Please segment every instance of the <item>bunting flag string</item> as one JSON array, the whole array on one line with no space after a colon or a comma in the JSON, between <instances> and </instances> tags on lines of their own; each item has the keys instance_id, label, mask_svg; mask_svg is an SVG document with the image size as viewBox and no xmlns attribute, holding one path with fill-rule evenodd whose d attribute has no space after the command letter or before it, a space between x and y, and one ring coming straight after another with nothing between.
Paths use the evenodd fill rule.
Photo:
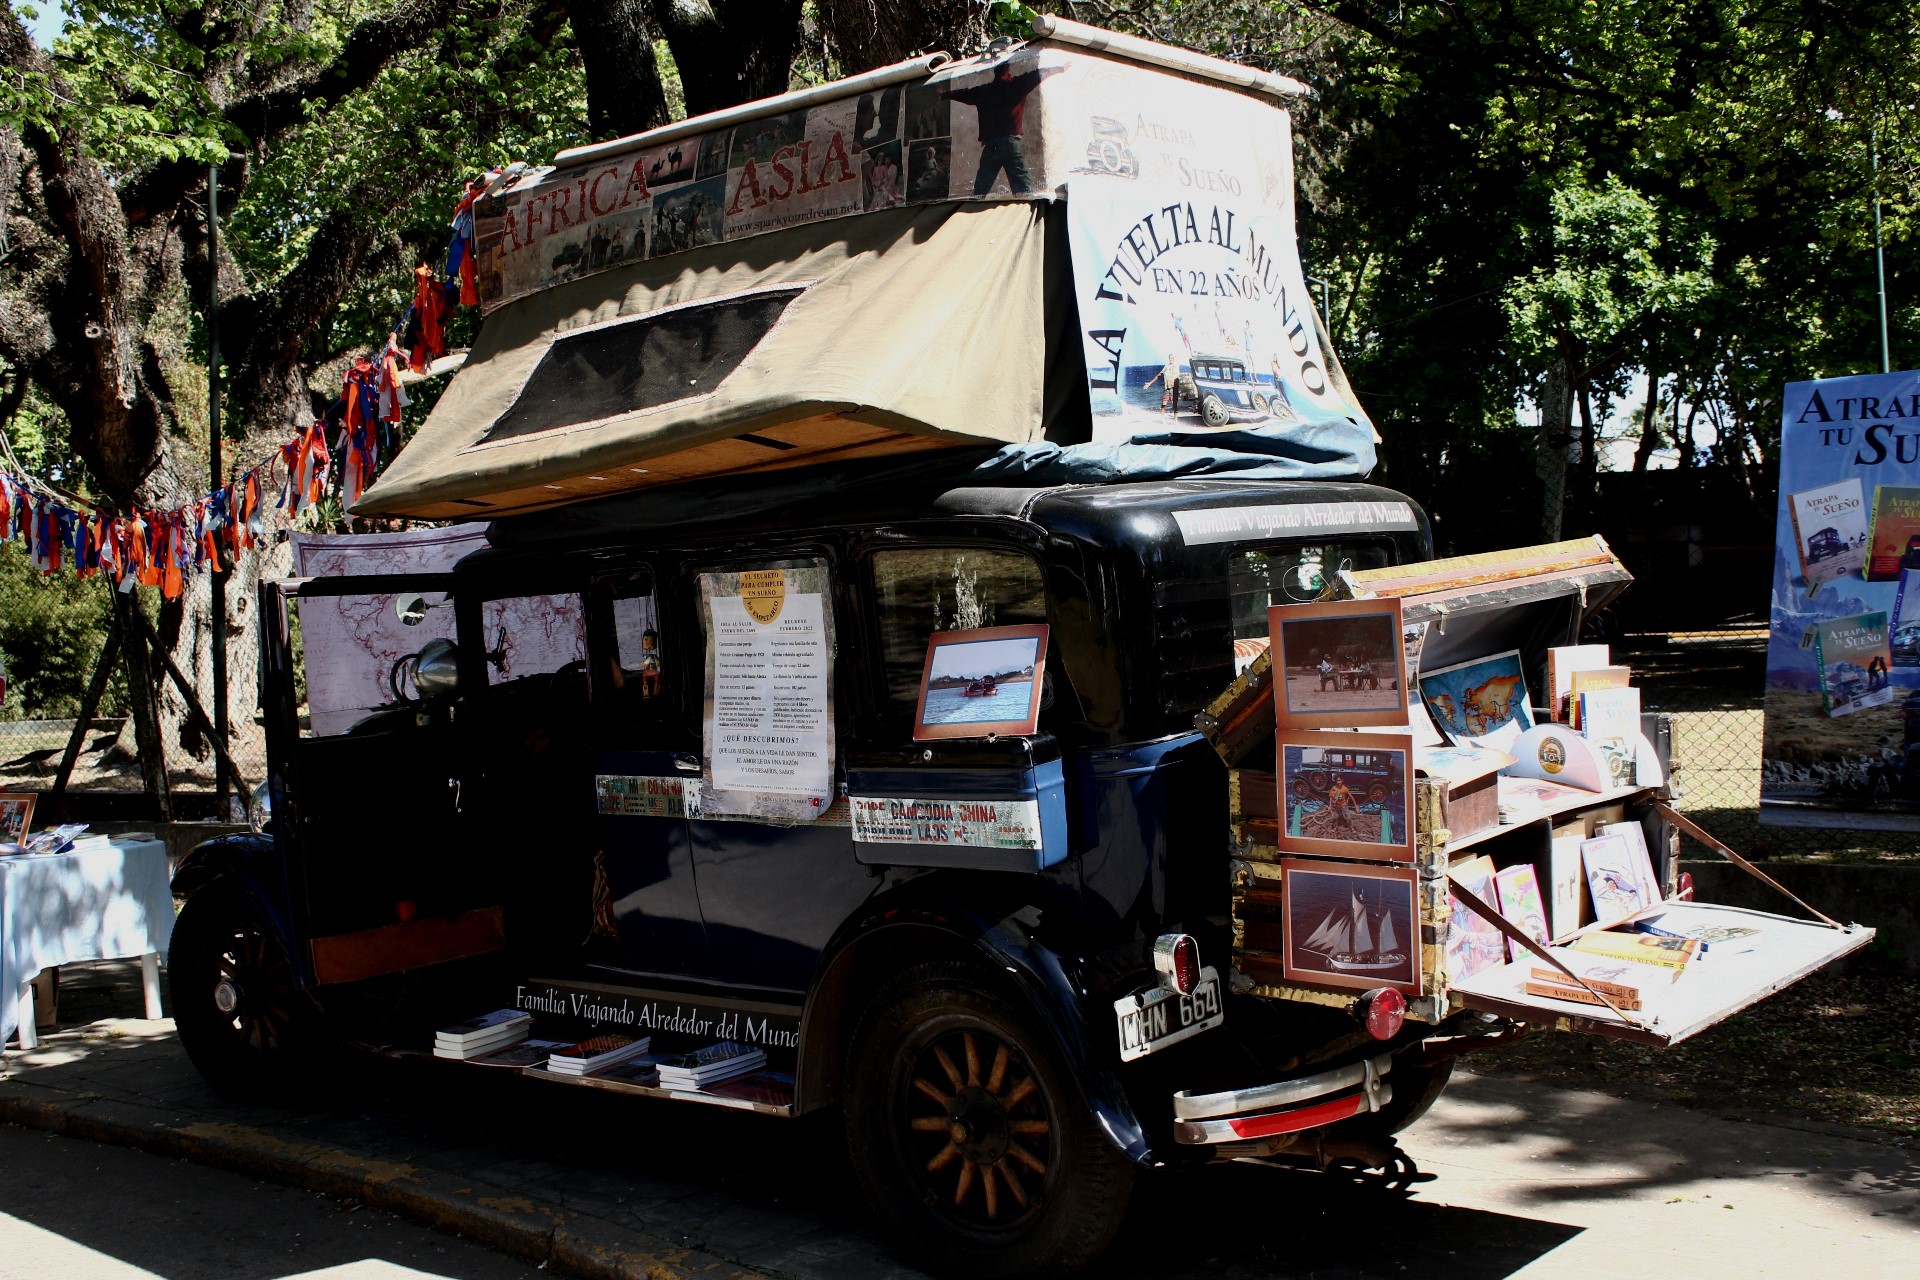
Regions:
<instances>
[{"instance_id":1,"label":"bunting flag string","mask_svg":"<svg viewBox=\"0 0 1920 1280\"><path fill-rule=\"evenodd\" d=\"M232 562L244 550L272 545L269 523L291 524L337 488L343 508L351 507L401 445L400 428L409 401L402 374L424 372L433 359L446 354L446 327L452 306L477 306L473 204L524 169L524 165L493 168L467 184L452 216L450 241L442 270L417 266L413 298L378 350L352 359L344 375L340 396L325 413L252 468L234 471L225 487L169 510L135 509L125 514L72 497L26 475L0 434L7 460L0 467L0 541L20 541L37 568L50 573L67 566L83 578L105 573L122 592L139 585L156 587L169 599L182 594L188 575Z\"/></svg>"}]
</instances>

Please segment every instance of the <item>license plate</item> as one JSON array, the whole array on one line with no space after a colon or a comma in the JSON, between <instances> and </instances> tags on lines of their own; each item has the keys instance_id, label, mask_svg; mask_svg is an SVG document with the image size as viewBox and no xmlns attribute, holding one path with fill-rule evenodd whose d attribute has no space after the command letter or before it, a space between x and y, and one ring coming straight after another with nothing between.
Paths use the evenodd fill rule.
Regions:
<instances>
[{"instance_id":1,"label":"license plate","mask_svg":"<svg viewBox=\"0 0 1920 1280\"><path fill-rule=\"evenodd\" d=\"M1184 996L1170 989L1158 986L1114 1001L1118 1024L1120 1057L1124 1061L1135 1060L1221 1024L1224 1020L1219 977L1213 967L1202 967L1200 981L1192 993Z\"/></svg>"}]
</instances>

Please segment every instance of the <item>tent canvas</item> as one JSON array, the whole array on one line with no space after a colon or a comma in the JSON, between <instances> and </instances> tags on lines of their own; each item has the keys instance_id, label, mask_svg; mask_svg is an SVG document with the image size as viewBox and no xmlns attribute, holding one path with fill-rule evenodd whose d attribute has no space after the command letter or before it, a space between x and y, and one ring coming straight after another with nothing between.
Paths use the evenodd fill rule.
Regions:
<instances>
[{"instance_id":1,"label":"tent canvas","mask_svg":"<svg viewBox=\"0 0 1920 1280\"><path fill-rule=\"evenodd\" d=\"M355 506L355 513L481 519L685 480L954 449L1000 449L994 468L1125 470L1151 453L1160 471L1191 471L1185 448L1244 474L1361 477L1371 468L1373 435L1306 296L1294 241L1290 117L1270 100L1112 55L1041 40L1006 54L954 63L928 76L635 149L520 178L481 207L481 283L492 312L469 358L418 434ZM913 180L912 147L937 127L945 186ZM876 164L882 199L867 200L864 190ZM1185 395L1161 401L1170 378Z\"/></svg>"}]
</instances>

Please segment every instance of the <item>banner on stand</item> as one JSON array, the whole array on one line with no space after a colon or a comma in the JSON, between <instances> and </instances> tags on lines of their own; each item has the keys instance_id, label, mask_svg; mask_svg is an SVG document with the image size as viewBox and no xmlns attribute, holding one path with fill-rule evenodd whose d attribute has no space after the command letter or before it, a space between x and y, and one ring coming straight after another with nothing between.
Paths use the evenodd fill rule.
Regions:
<instances>
[{"instance_id":1,"label":"banner on stand","mask_svg":"<svg viewBox=\"0 0 1920 1280\"><path fill-rule=\"evenodd\" d=\"M1920 371L1806 381L1787 385L1783 401L1780 491L1767 665L1761 792L1761 821L1776 825L1920 830Z\"/></svg>"}]
</instances>

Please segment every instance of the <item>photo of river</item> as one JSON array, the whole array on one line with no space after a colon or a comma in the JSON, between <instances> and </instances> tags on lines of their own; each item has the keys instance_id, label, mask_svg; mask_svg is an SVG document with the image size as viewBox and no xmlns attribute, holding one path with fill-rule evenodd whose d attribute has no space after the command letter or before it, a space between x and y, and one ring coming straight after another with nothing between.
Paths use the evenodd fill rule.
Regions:
<instances>
[{"instance_id":1,"label":"photo of river","mask_svg":"<svg viewBox=\"0 0 1920 1280\"><path fill-rule=\"evenodd\" d=\"M1031 701L1031 680L999 683L992 694L967 696L964 688L939 688L929 690L923 718L925 725L1006 722L1026 719Z\"/></svg>"}]
</instances>

